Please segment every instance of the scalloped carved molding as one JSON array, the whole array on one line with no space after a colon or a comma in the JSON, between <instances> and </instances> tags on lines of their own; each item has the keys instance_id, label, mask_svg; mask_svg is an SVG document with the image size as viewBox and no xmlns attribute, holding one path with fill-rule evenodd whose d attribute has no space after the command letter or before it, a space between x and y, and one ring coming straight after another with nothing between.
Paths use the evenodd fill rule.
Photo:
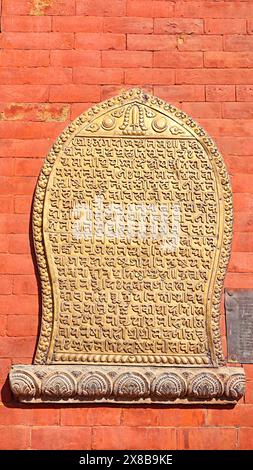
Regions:
<instances>
[{"instance_id":1,"label":"scalloped carved molding","mask_svg":"<svg viewBox=\"0 0 253 470\"><path fill-rule=\"evenodd\" d=\"M234 403L244 395L245 389L245 376L242 368L219 368L215 369L201 368L174 368L150 367L146 368L134 366L130 368L121 366L92 366L72 365L66 366L47 365L22 366L13 366L10 375L10 380L12 392L21 402L32 403L45 403L49 402L64 403L74 402L81 403L129 403L140 404L144 403L189 404L217 404Z\"/></svg>"}]
</instances>

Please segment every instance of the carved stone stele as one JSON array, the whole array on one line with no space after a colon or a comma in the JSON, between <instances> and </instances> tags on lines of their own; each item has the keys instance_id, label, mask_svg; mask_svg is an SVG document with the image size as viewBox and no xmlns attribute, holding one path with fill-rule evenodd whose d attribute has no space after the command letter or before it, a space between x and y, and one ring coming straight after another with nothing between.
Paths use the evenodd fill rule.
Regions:
<instances>
[{"instance_id":1,"label":"carved stone stele","mask_svg":"<svg viewBox=\"0 0 253 470\"><path fill-rule=\"evenodd\" d=\"M30 402L60 402L209 403L235 402L244 394L244 373L242 368L226 368L222 352L219 327L221 295L231 248L233 215L232 196L229 179L223 160L213 141L189 116L163 101L134 88L93 107L70 124L57 140L46 158L37 185L33 207L33 237L42 290L42 314L40 335L33 366L14 366L10 374L11 389L19 400Z\"/></svg>"}]
</instances>

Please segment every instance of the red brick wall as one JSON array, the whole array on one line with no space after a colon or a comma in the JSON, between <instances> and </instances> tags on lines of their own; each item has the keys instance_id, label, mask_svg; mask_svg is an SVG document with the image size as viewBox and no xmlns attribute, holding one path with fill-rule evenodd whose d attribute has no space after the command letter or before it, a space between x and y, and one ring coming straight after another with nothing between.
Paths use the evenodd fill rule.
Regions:
<instances>
[{"instance_id":1,"label":"red brick wall","mask_svg":"<svg viewBox=\"0 0 253 470\"><path fill-rule=\"evenodd\" d=\"M231 449L253 449L253 366L245 366L248 383L246 397L233 409L146 407L46 407L18 406L13 401L6 380L11 364L31 362L35 346L38 320L38 304L37 285L30 251L29 222L32 196L43 159L54 140L70 121L92 104L117 93L123 88L138 85L171 102L192 115L216 140L224 156L232 179L235 209L235 230L232 256L226 280L226 287L253 288L253 17L253 1L82 0L2 0L0 68L0 265L0 379L2 387L0 410L0 447L4 449L108 448Z\"/></svg>"}]
</instances>

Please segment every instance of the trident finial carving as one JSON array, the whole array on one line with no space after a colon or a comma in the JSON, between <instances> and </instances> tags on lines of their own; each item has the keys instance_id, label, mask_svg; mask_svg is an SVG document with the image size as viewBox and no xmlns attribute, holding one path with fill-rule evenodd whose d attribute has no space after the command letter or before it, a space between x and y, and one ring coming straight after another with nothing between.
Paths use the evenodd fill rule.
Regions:
<instances>
[{"instance_id":1,"label":"trident finial carving","mask_svg":"<svg viewBox=\"0 0 253 470\"><path fill-rule=\"evenodd\" d=\"M137 135L144 135L147 130L144 123L144 114L143 109L139 104L133 103L126 108L126 110L124 116L124 120L122 126L119 128L124 131L123 132L124 134Z\"/></svg>"}]
</instances>

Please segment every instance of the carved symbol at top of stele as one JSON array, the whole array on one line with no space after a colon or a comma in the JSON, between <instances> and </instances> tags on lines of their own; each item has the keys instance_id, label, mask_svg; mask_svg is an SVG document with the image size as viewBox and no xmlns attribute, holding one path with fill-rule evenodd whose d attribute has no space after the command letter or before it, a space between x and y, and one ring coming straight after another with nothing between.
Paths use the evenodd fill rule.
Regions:
<instances>
[{"instance_id":1,"label":"carved symbol at top of stele","mask_svg":"<svg viewBox=\"0 0 253 470\"><path fill-rule=\"evenodd\" d=\"M59 137L46 159L37 186L34 204L33 223L34 241L42 288L42 315L41 330L34 364L80 364L94 366L138 366L138 370L145 366L218 367L224 364L221 347L219 325L219 309L223 283L229 257L232 233L232 198L229 180L222 158L213 142L192 119L172 106L138 89L133 89L95 106L75 120ZM133 374L131 387L146 389L137 377L140 372Z\"/></svg>"}]
</instances>

